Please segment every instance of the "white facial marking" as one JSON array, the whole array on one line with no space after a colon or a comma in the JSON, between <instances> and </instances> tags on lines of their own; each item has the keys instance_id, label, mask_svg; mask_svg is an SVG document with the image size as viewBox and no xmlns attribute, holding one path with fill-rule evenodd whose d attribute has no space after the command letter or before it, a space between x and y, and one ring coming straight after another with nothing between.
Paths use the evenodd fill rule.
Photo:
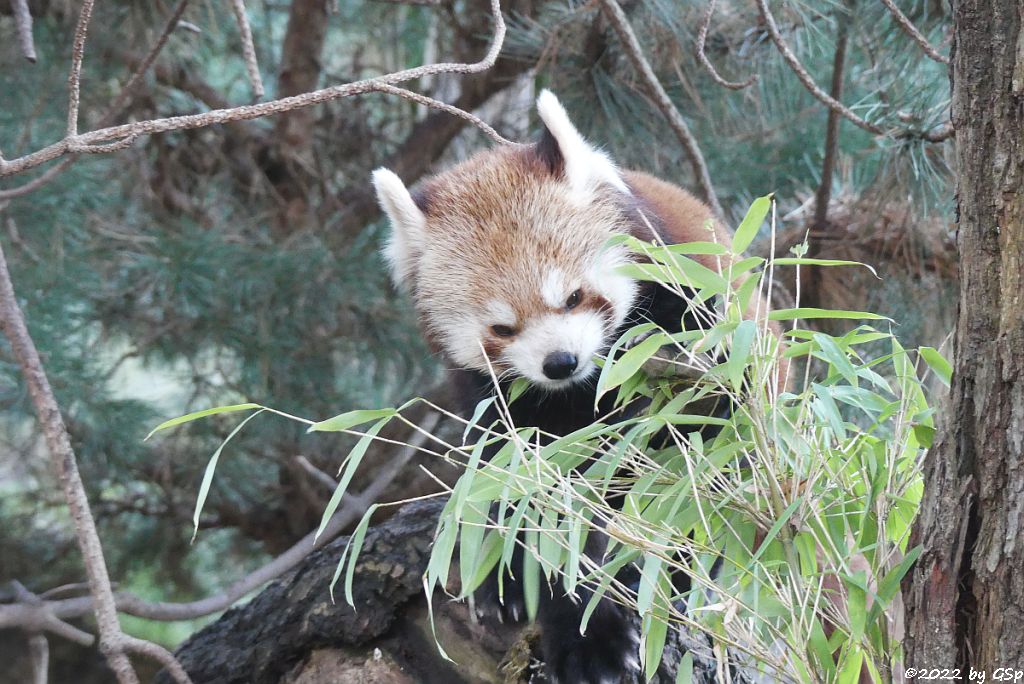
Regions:
<instances>
[{"instance_id":1,"label":"white facial marking","mask_svg":"<svg viewBox=\"0 0 1024 684\"><path fill-rule=\"evenodd\" d=\"M589 376L595 368L593 357L605 347L605 338L608 333L605 318L595 311L583 311L546 315L530 320L513 342L506 347L502 359L513 366L518 373L535 384L554 389L566 387ZM543 367L546 357L553 352L568 352L576 356L579 364L571 377L560 380L552 380L544 374Z\"/></svg>"},{"instance_id":2,"label":"white facial marking","mask_svg":"<svg viewBox=\"0 0 1024 684\"><path fill-rule=\"evenodd\" d=\"M624 321L635 300L637 289L637 281L619 272L617 267L629 263L630 259L627 251L619 247L613 247L599 252L588 274L591 286L612 304L614 319L614 328L618 328Z\"/></svg>"},{"instance_id":3,"label":"white facial marking","mask_svg":"<svg viewBox=\"0 0 1024 684\"><path fill-rule=\"evenodd\" d=\"M513 327L516 323L516 315L514 309L506 302L499 300L490 300L485 307L485 315L488 320L487 325L494 325L498 324Z\"/></svg>"},{"instance_id":4,"label":"white facial marking","mask_svg":"<svg viewBox=\"0 0 1024 684\"><path fill-rule=\"evenodd\" d=\"M541 285L541 294L544 301L549 307L558 308L564 306L567 295L564 275L560 269L555 268L548 271Z\"/></svg>"}]
</instances>

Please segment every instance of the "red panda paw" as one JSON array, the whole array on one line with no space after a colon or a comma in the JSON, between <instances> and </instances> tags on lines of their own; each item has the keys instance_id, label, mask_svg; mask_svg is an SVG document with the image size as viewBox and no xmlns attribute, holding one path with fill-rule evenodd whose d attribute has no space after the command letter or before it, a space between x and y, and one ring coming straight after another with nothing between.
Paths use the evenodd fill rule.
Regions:
<instances>
[{"instance_id":1,"label":"red panda paw","mask_svg":"<svg viewBox=\"0 0 1024 684\"><path fill-rule=\"evenodd\" d=\"M605 599L591 617L585 635L579 632L580 607L573 609L564 603L547 606L541 616L543 658L548 681L552 684L635 684L642 681L639 657L640 634L636 622L630 612Z\"/></svg>"}]
</instances>

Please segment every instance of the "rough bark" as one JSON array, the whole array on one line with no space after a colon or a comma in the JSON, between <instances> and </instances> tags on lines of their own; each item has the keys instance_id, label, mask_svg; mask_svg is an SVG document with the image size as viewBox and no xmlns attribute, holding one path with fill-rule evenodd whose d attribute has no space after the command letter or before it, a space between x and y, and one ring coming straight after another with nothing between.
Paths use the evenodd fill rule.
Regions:
<instances>
[{"instance_id":1,"label":"rough bark","mask_svg":"<svg viewBox=\"0 0 1024 684\"><path fill-rule=\"evenodd\" d=\"M955 667L986 670L991 678L996 667L1024 665L1024 540L1020 537L1024 506L1024 30L1024 7L1019 0L953 0L954 39L951 78L953 89L952 115L957 137L960 274L959 319L955 335L953 383L944 437L925 463L925 497L913 542L924 544L924 551L909 581L907 664L918 668Z\"/></svg>"}]
</instances>

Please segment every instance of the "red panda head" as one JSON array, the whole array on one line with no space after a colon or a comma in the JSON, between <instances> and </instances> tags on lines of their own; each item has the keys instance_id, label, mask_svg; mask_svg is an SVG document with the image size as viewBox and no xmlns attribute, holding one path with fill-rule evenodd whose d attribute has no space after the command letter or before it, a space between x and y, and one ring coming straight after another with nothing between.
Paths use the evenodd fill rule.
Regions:
<instances>
[{"instance_id":1,"label":"red panda head","mask_svg":"<svg viewBox=\"0 0 1024 684\"><path fill-rule=\"evenodd\" d=\"M538 99L537 110L547 130L538 144L487 150L424 182L415 200L400 179L388 169L377 169L372 177L380 203L393 228L385 250L396 284L411 291L427 335L459 367L525 378L537 385L555 390L586 379L595 369L593 357L605 351L632 308L637 290L636 283L616 270L631 258L624 248L607 246L609 237L629 230L631 193L611 159L584 141L553 94L544 90Z\"/></svg>"}]
</instances>

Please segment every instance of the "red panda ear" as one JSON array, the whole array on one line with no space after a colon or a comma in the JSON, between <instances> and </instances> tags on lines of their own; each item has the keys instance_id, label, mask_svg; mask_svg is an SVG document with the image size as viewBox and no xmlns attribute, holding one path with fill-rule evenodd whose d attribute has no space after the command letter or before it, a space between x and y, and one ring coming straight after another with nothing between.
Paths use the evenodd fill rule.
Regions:
<instances>
[{"instance_id":1,"label":"red panda ear","mask_svg":"<svg viewBox=\"0 0 1024 684\"><path fill-rule=\"evenodd\" d=\"M567 114L555 95L550 90L543 90L537 99L537 111L545 127L545 133L535 150L552 172L565 178L572 190L583 202L589 200L601 185L610 185L626 194L630 192L616 166L606 154L589 144L572 124Z\"/></svg>"},{"instance_id":2,"label":"red panda ear","mask_svg":"<svg viewBox=\"0 0 1024 684\"><path fill-rule=\"evenodd\" d=\"M379 204L390 220L392 230L383 250L385 256L391 267L393 281L400 287L406 286L415 271L416 260L422 251L425 239L426 218L399 177L388 169L380 168L373 172L372 177Z\"/></svg>"}]
</instances>

